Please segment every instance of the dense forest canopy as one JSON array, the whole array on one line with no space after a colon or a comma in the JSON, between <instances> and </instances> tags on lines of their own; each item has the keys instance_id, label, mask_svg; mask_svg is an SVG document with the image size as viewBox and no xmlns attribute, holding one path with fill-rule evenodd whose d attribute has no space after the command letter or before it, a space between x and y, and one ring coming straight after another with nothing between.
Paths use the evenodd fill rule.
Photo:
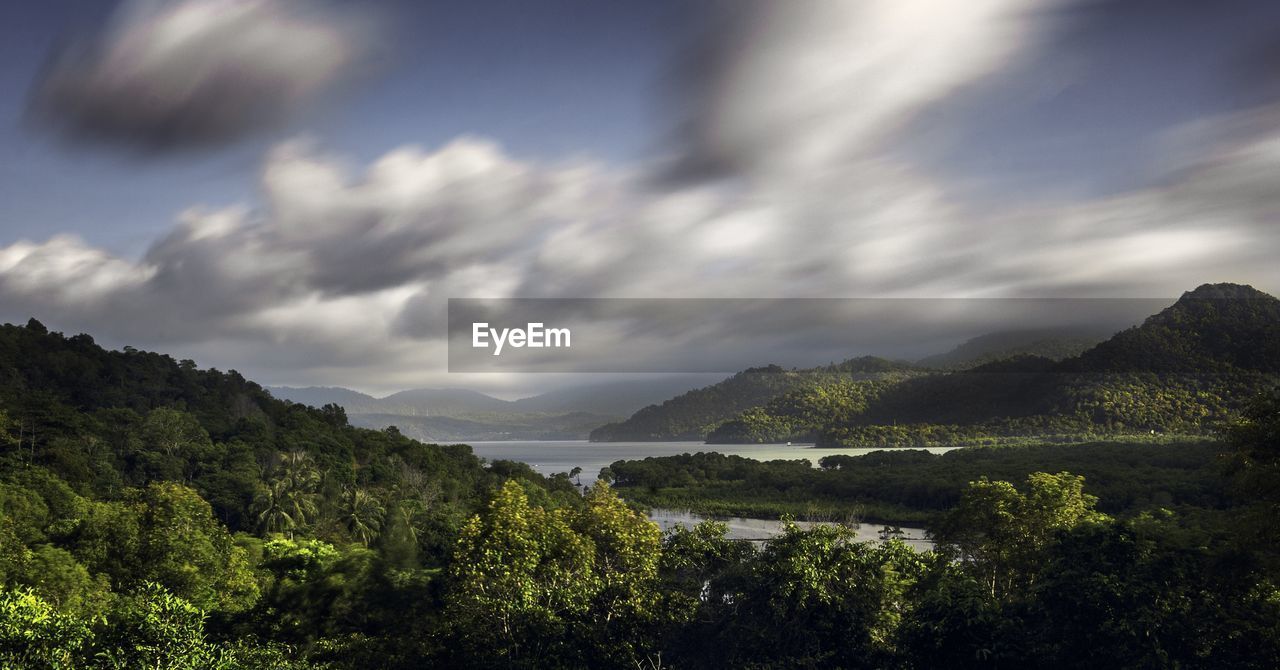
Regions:
<instances>
[{"instance_id":1,"label":"dense forest canopy","mask_svg":"<svg viewBox=\"0 0 1280 670\"><path fill-rule=\"evenodd\" d=\"M613 465L609 477L579 490L566 474L543 478L521 462L480 462L467 447L424 444L387 430L354 429L338 406L316 408L280 401L243 376L136 350L105 351L85 335L66 337L33 322L0 328L0 666L17 668L320 669L455 667L500 668L903 668L1098 667L1273 668L1280 664L1280 565L1275 518L1280 504L1280 394L1263 394L1211 441L1040 445L963 450L942 456L910 451L825 459L818 469L805 462L762 463L712 454ZM933 534L937 549L920 553L897 539L860 544L846 525L791 526L767 544L731 540L724 525L713 521L663 534L634 504L682 489L725 504L805 504L866 518L870 510L915 511ZM809 422L854 401L871 406L914 371L893 368L831 377L772 407Z\"/></svg>"},{"instance_id":2,"label":"dense forest canopy","mask_svg":"<svg viewBox=\"0 0 1280 670\"><path fill-rule=\"evenodd\" d=\"M1226 504L1215 442L1189 442L1038 444L962 448L942 454L910 449L881 450L863 456L829 455L816 460L803 459L762 462L737 456L708 452L614 462L604 473L630 499L655 507L689 509L705 514L775 518L784 515L813 520L859 519L879 523L921 526L958 503L966 483L982 477L1018 481L1039 470L1068 471L1085 476L1105 513L1126 516L1158 509L1202 508L1215 510Z\"/></svg>"}]
</instances>

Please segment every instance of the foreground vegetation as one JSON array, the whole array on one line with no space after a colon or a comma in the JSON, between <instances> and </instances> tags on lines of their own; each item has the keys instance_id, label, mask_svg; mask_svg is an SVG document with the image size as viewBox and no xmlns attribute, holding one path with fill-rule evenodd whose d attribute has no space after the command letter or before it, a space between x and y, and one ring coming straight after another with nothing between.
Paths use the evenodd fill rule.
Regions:
<instances>
[{"instance_id":1,"label":"foreground vegetation","mask_svg":"<svg viewBox=\"0 0 1280 670\"><path fill-rule=\"evenodd\" d=\"M968 451L937 457L911 452L827 462L825 470L704 455L664 472L613 468L626 496L673 486L767 485L783 496L796 487L835 503L866 492L911 509L930 509L937 552L918 553L902 542L858 543L841 525L795 528L763 546L726 539L726 527L713 522L665 535L602 481L581 494L564 475L544 479L518 463L480 463L465 446L422 445L397 433L351 428L338 407L316 409L278 401L238 375L138 351L106 352L85 336L64 337L33 323L0 331L0 667L205 669L474 667L481 668L1097 668L1101 667L1272 668L1280 664L1280 526L1280 394L1257 403L1223 442L1197 444L1060 446Z\"/></svg>"}]
</instances>

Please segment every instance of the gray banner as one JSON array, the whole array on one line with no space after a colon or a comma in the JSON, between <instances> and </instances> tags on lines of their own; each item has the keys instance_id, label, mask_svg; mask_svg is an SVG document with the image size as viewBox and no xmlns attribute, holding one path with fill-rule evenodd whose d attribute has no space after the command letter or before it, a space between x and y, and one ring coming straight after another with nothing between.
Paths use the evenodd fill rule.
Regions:
<instances>
[{"instance_id":1,"label":"gray banner","mask_svg":"<svg viewBox=\"0 0 1280 670\"><path fill-rule=\"evenodd\" d=\"M450 372L728 372L769 364L791 367L810 367L866 355L913 360L946 351L969 339L993 333L1103 339L1173 304L1173 299L599 299L454 299L448 303L448 363Z\"/></svg>"}]
</instances>

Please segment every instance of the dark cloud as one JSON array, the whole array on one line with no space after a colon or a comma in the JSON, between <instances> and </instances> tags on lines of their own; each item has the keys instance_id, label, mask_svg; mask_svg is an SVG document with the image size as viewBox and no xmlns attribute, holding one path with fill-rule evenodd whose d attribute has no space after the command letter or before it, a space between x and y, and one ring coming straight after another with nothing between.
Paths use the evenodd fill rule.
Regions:
<instances>
[{"instance_id":1,"label":"dark cloud","mask_svg":"<svg viewBox=\"0 0 1280 670\"><path fill-rule=\"evenodd\" d=\"M31 94L28 113L37 122L71 139L107 142L152 152L223 144L276 125L354 72L361 62L367 41L367 25L303 0L131 0L117 10L108 26L97 35L74 41L54 54Z\"/></svg>"}]
</instances>

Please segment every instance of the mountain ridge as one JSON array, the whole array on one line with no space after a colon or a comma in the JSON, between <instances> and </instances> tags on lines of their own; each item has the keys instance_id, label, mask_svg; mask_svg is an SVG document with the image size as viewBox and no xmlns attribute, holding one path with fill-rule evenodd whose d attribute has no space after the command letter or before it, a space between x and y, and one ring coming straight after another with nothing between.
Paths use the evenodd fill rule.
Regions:
<instances>
[{"instance_id":1,"label":"mountain ridge","mask_svg":"<svg viewBox=\"0 0 1280 670\"><path fill-rule=\"evenodd\" d=\"M778 386L775 394L746 407L747 401L719 406L717 415L704 411L700 425L692 426L679 413L680 397L646 408L626 421L593 431L591 439L661 439L653 428L679 428L681 440L710 436L713 441L771 441L816 439L824 444L867 445L922 444L992 434L1011 437L1016 435L1107 432L1212 431L1238 409L1248 396L1273 381L1267 376L1280 373L1280 300L1253 287L1235 284L1203 284L1137 325L1115 334L1076 355L1061 359L1023 354L983 362L972 367L926 373L917 366L901 366L891 384L851 386L832 379ZM817 424L824 412L842 417L834 423ZM648 433L626 432L627 426L651 428ZM847 404L833 406L833 397Z\"/></svg>"}]
</instances>

